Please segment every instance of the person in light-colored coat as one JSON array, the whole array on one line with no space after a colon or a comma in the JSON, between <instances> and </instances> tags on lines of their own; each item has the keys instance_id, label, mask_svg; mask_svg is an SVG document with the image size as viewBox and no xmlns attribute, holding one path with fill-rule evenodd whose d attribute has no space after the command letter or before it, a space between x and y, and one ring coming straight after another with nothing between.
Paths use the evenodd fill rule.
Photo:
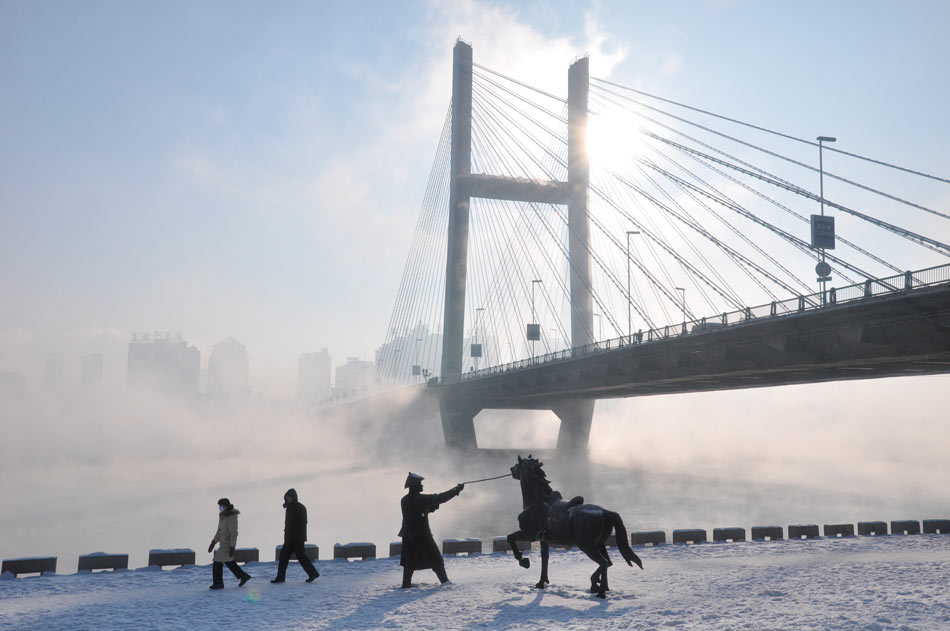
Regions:
<instances>
[{"instance_id":1,"label":"person in light-colored coat","mask_svg":"<svg viewBox=\"0 0 950 631\"><path fill-rule=\"evenodd\" d=\"M209 587L213 589L223 589L223 566L227 565L229 569L240 582L238 586L243 586L251 577L234 560L238 534L238 512L227 498L221 498L218 502L219 517L217 530L207 551L212 552L216 543L220 546L214 551L212 568L213 576L213 584Z\"/></svg>"}]
</instances>

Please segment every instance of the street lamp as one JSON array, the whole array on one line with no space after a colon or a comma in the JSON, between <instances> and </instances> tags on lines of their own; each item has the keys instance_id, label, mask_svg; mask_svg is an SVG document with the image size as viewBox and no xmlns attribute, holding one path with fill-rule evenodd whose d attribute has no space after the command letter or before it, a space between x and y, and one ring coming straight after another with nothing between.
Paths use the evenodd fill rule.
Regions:
<instances>
[{"instance_id":1,"label":"street lamp","mask_svg":"<svg viewBox=\"0 0 950 631\"><path fill-rule=\"evenodd\" d=\"M528 340L532 341L532 358L536 357L535 344L540 338L540 326L537 321L535 306L535 289L537 285L543 282L541 279L532 279L532 301L531 305L532 319L532 323L527 326L527 336Z\"/></svg>"},{"instance_id":2,"label":"street lamp","mask_svg":"<svg viewBox=\"0 0 950 631\"><path fill-rule=\"evenodd\" d=\"M412 376L421 376L421 367L419 364L419 344L424 338L416 338L415 351L415 360L414 364L412 368Z\"/></svg>"},{"instance_id":3,"label":"street lamp","mask_svg":"<svg viewBox=\"0 0 950 631\"><path fill-rule=\"evenodd\" d=\"M681 306L683 318L683 324L685 329L686 317L686 312L685 293L686 289L681 287L675 287L675 290L681 292Z\"/></svg>"},{"instance_id":4,"label":"street lamp","mask_svg":"<svg viewBox=\"0 0 950 631\"><path fill-rule=\"evenodd\" d=\"M475 310L475 314L474 341L472 345L472 352L471 354L474 360L475 368L476 372L478 369L478 358L482 356L482 348L478 341L478 335L479 331L478 328L480 311L481 313L485 309L480 307Z\"/></svg>"},{"instance_id":5,"label":"street lamp","mask_svg":"<svg viewBox=\"0 0 950 631\"><path fill-rule=\"evenodd\" d=\"M636 234L640 234L640 231L633 230L631 231L626 231L626 247L627 269L627 285L628 307L628 339L632 333L632 322L631 309L632 305L631 288L631 269L630 246L630 236Z\"/></svg>"},{"instance_id":6,"label":"street lamp","mask_svg":"<svg viewBox=\"0 0 950 631\"><path fill-rule=\"evenodd\" d=\"M821 289L821 303L825 306L826 300L826 284L830 277L830 267L825 260L825 245L819 248L820 254L820 261L816 266L816 271ZM836 142L836 138L828 136L819 136L817 139L819 146L819 165L820 187L820 216L824 218L823 172L823 144ZM834 237L833 224L831 224L831 247L834 248L833 241ZM822 218L823 231L826 230L825 226L826 222ZM829 221L833 221L832 217Z\"/></svg>"}]
</instances>

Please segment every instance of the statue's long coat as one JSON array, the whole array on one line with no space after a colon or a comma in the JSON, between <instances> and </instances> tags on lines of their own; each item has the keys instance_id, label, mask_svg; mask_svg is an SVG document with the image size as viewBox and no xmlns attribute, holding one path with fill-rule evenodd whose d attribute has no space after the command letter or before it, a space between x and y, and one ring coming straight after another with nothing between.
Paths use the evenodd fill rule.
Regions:
<instances>
[{"instance_id":1,"label":"statue's long coat","mask_svg":"<svg viewBox=\"0 0 950 631\"><path fill-rule=\"evenodd\" d=\"M458 495L459 490L452 489L438 494L426 494L409 492L401 499L401 505L403 518L402 527L398 534L403 540L400 565L413 570L430 569L443 566L442 555L432 536L427 515L436 510L442 504Z\"/></svg>"}]
</instances>

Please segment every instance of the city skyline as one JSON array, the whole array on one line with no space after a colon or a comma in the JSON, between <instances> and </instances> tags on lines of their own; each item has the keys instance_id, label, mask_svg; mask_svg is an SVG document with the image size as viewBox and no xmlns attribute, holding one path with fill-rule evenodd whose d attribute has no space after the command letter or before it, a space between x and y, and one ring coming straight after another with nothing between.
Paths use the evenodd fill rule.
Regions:
<instances>
[{"instance_id":1,"label":"city skyline","mask_svg":"<svg viewBox=\"0 0 950 631\"><path fill-rule=\"evenodd\" d=\"M451 48L456 36L472 42L477 62L560 95L566 92L566 66L576 55L590 54L592 74L808 138L832 132L840 147L938 173L946 172L947 131L938 122L949 101L940 63L950 53L940 31L950 9L940 4L865 3L859 13L848 6L805 1L790 11L755 3L714 0L671 7L619 2L557 3L423 2L365 12L353 7L290 5L281 16L251 4L138 7L103 3L44 10L43 5L9 3L0 8L0 50L9 61L0 72L10 96L0 107L5 144L0 148L4 307L0 314L0 370L21 372L37 380L47 354L107 354L135 330L154 326L182 330L205 355L225 331L256 350L251 379L268 396L293 396L297 355L337 342L336 355L369 358L382 343L450 94ZM946 208L945 195L920 201Z\"/></svg>"}]
</instances>

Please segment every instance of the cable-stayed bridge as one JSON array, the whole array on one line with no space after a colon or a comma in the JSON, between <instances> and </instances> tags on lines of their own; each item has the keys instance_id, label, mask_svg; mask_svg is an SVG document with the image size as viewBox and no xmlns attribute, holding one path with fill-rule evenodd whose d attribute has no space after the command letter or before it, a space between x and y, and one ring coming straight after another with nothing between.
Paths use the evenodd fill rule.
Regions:
<instances>
[{"instance_id":1,"label":"cable-stayed bridge","mask_svg":"<svg viewBox=\"0 0 950 631\"><path fill-rule=\"evenodd\" d=\"M833 137L821 136L814 142L590 76L586 56L570 65L566 99L474 63L471 46L459 40L454 51L452 97L384 346L377 355L377 379L384 388L426 382L438 391L446 443L453 447L476 448L474 417L483 409L551 409L561 420L558 449L586 448L596 399L950 372L950 179L836 147Z\"/></svg>"}]
</instances>

